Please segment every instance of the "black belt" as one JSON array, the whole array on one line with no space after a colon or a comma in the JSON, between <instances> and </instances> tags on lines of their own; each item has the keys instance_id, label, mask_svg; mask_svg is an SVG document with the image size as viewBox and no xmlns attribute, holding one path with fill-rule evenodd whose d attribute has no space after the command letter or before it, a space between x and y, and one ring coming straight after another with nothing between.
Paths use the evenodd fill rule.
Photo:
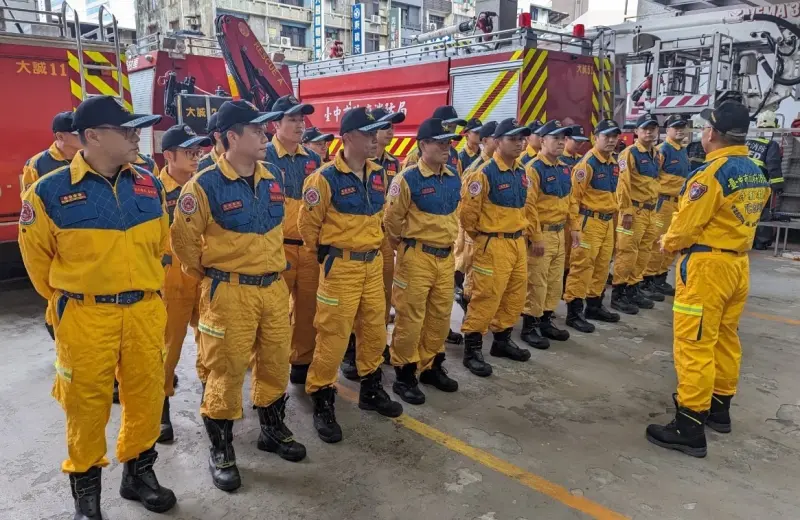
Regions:
<instances>
[{"instance_id":1,"label":"black belt","mask_svg":"<svg viewBox=\"0 0 800 520\"><path fill-rule=\"evenodd\" d=\"M304 244L303 240L298 239L284 238L283 243L288 245L303 246Z\"/></svg>"},{"instance_id":2,"label":"black belt","mask_svg":"<svg viewBox=\"0 0 800 520\"><path fill-rule=\"evenodd\" d=\"M652 210L656 208L656 204L654 203L644 203L637 201L632 201L632 205L635 207L647 210Z\"/></svg>"},{"instance_id":3,"label":"black belt","mask_svg":"<svg viewBox=\"0 0 800 520\"><path fill-rule=\"evenodd\" d=\"M479 232L480 236L481 235L487 236L491 238L496 238L515 239L519 238L523 235L523 231L522 230L512 233L491 233Z\"/></svg>"},{"instance_id":4,"label":"black belt","mask_svg":"<svg viewBox=\"0 0 800 520\"><path fill-rule=\"evenodd\" d=\"M161 259L162 266L172 265L172 255L166 254L162 256L162 261Z\"/></svg>"},{"instance_id":5,"label":"black belt","mask_svg":"<svg viewBox=\"0 0 800 520\"><path fill-rule=\"evenodd\" d=\"M664 201L671 201L676 203L679 202L679 198L675 196L665 195L659 195L659 200Z\"/></svg>"},{"instance_id":6,"label":"black belt","mask_svg":"<svg viewBox=\"0 0 800 520\"><path fill-rule=\"evenodd\" d=\"M362 252L349 251L349 260L365 262L372 262L377 256L380 250L376 249ZM328 252L329 255L333 257L340 257L344 259L344 250L336 247L330 246Z\"/></svg>"},{"instance_id":7,"label":"black belt","mask_svg":"<svg viewBox=\"0 0 800 520\"><path fill-rule=\"evenodd\" d=\"M730 254L739 255L743 254L743 252L727 249L715 248L709 246L696 244L680 251L681 254L685 254L699 252L721 252Z\"/></svg>"},{"instance_id":8,"label":"black belt","mask_svg":"<svg viewBox=\"0 0 800 520\"><path fill-rule=\"evenodd\" d=\"M206 276L215 280L226 282L230 282L233 274L234 275L238 276L238 284L265 287L269 286L280 278L280 273L269 273L262 275L249 275L225 272L214 268L208 268L204 271Z\"/></svg>"},{"instance_id":9,"label":"black belt","mask_svg":"<svg viewBox=\"0 0 800 520\"><path fill-rule=\"evenodd\" d=\"M432 255L439 258L446 258L450 255L452 251L452 247L441 248L428 245L422 243L422 251ZM415 247L418 243L416 239L403 238L403 242L411 247Z\"/></svg>"},{"instance_id":10,"label":"black belt","mask_svg":"<svg viewBox=\"0 0 800 520\"><path fill-rule=\"evenodd\" d=\"M551 231L556 232L561 231L564 229L566 224L562 222L562 223L543 225L542 228L543 231Z\"/></svg>"},{"instance_id":11,"label":"black belt","mask_svg":"<svg viewBox=\"0 0 800 520\"><path fill-rule=\"evenodd\" d=\"M579 211L580 214L585 216L597 218L604 221L609 221L613 219L614 215L613 213L604 213L593 211L587 208L580 208Z\"/></svg>"},{"instance_id":12,"label":"black belt","mask_svg":"<svg viewBox=\"0 0 800 520\"><path fill-rule=\"evenodd\" d=\"M132 291L127 291L116 294L106 295L95 295L94 298L95 303L102 304L108 304L131 305L143 300L146 293L146 291L141 291L136 290ZM81 301L85 301L86 295L79 293L74 293L62 291L63 295L69 298Z\"/></svg>"}]
</instances>

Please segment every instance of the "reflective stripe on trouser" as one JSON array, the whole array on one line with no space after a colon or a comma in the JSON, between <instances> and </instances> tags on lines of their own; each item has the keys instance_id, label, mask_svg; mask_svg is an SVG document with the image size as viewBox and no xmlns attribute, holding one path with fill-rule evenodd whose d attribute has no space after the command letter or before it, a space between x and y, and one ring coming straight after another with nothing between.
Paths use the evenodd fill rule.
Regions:
<instances>
[{"instance_id":1,"label":"reflective stripe on trouser","mask_svg":"<svg viewBox=\"0 0 800 520\"><path fill-rule=\"evenodd\" d=\"M202 415L214 419L234 420L242 417L242 388L248 367L252 366L251 401L257 407L268 407L285 393L289 375L290 339L289 306L289 293L282 278L265 287L229 283L205 278L201 283L200 316L199 328L201 332L204 360L209 371L205 395L200 410Z\"/></svg>"},{"instance_id":2,"label":"reflective stripe on trouser","mask_svg":"<svg viewBox=\"0 0 800 520\"><path fill-rule=\"evenodd\" d=\"M131 305L95 304L89 296L85 302L63 296L57 291L52 298L56 335L56 374L52 394L65 411L68 457L62 464L62 471L81 473L94 466L107 466L106 426L110 415L114 378L119 381L122 420L116 448L116 457L121 463L131 460L154 445L160 433L159 426L164 397L164 330L166 319L164 303L156 293L148 293L143 300Z\"/></svg>"},{"instance_id":3,"label":"reflective stripe on trouser","mask_svg":"<svg viewBox=\"0 0 800 520\"><path fill-rule=\"evenodd\" d=\"M197 347L197 353L195 365L200 382L206 382L208 372L204 365L201 344L201 335L198 329L199 314L200 282L182 272L181 268L177 265L166 265L165 281L163 292L163 297L167 312L165 335L166 356L164 365L165 375L164 391L167 396L174 396L174 378L175 370L179 361L188 326L191 325L195 332L195 340Z\"/></svg>"},{"instance_id":4,"label":"reflective stripe on trouser","mask_svg":"<svg viewBox=\"0 0 800 520\"><path fill-rule=\"evenodd\" d=\"M317 330L316 347L311 365L308 372L306 384L306 393L311 393L334 384L354 325L358 348L356 348L356 364L359 375L363 377L373 372L381 366L386 340L385 311L385 298L382 273L383 267L382 254L368 262L327 257L320 267L320 281L316 299L317 305L315 324ZM326 266L330 266L326 276Z\"/></svg>"},{"instance_id":5,"label":"reflective stripe on trouser","mask_svg":"<svg viewBox=\"0 0 800 520\"><path fill-rule=\"evenodd\" d=\"M314 328L314 317L316 309L315 297L318 283L319 267L315 251L299 245L284 244L284 249L290 268L281 274L286 283L290 296L290 310L292 327L290 363L295 364L309 364L313 356L316 332Z\"/></svg>"},{"instance_id":6,"label":"reflective stripe on trouser","mask_svg":"<svg viewBox=\"0 0 800 520\"><path fill-rule=\"evenodd\" d=\"M622 218L620 217L616 229L617 233L616 254L614 258L613 283L632 285L642 281L644 270L649 260L651 251L658 232L654 210L636 209L633 216L633 223L630 230L625 230L622 226Z\"/></svg>"},{"instance_id":7,"label":"reflective stripe on trouser","mask_svg":"<svg viewBox=\"0 0 800 520\"><path fill-rule=\"evenodd\" d=\"M490 329L495 333L511 327L517 322L525 304L527 276L527 251L525 238L509 239L479 235L475 241L472 270L472 295L468 306L466 318L461 328L463 333L477 332L484 334Z\"/></svg>"},{"instance_id":8,"label":"reflective stripe on trouser","mask_svg":"<svg viewBox=\"0 0 800 520\"><path fill-rule=\"evenodd\" d=\"M681 406L700 412L710 409L712 393L720 395L735 395L737 387L741 360L741 346L738 334L739 321L749 292L749 256L707 252L679 256L676 277L676 293L673 307L674 359L678 382L678 401Z\"/></svg>"},{"instance_id":9,"label":"reflective stripe on trouser","mask_svg":"<svg viewBox=\"0 0 800 520\"><path fill-rule=\"evenodd\" d=\"M570 267L564 295L564 301L569 302L575 299L584 299L588 297L597 297L601 295L605 287L614 246L614 224L612 220L604 221L593 217L583 216L579 247L572 250L570 257Z\"/></svg>"},{"instance_id":10,"label":"reflective stripe on trouser","mask_svg":"<svg viewBox=\"0 0 800 520\"><path fill-rule=\"evenodd\" d=\"M381 254L383 257L383 278L385 302L385 324L388 326L390 315L390 311L392 304L392 287L395 268L395 254L387 238L384 239L381 245Z\"/></svg>"},{"instance_id":11,"label":"reflective stripe on trouser","mask_svg":"<svg viewBox=\"0 0 800 520\"><path fill-rule=\"evenodd\" d=\"M435 355L444 351L444 343L449 331L453 299L454 281L454 258L452 254L444 258L440 258L422 251L420 246L412 247L402 244L398 251L398 259L394 282L394 298L396 313L391 349L391 361L393 365L400 366L411 363L417 363L420 372L431 368Z\"/></svg>"},{"instance_id":12,"label":"reflective stripe on trouser","mask_svg":"<svg viewBox=\"0 0 800 520\"><path fill-rule=\"evenodd\" d=\"M659 238L666 233L669 227L674 213L677 212L678 204L671 200L661 200L655 217L656 235L652 246L651 255L644 273L645 276L651 276L660 275L668 272L670 266L674 260L676 255L673 253L662 253L660 250Z\"/></svg>"},{"instance_id":13,"label":"reflective stripe on trouser","mask_svg":"<svg viewBox=\"0 0 800 520\"><path fill-rule=\"evenodd\" d=\"M541 317L545 311L554 311L561 298L563 285L565 250L564 231L544 231L543 235L545 246L544 256L538 257L528 255L527 297L523 312L527 315Z\"/></svg>"}]
</instances>

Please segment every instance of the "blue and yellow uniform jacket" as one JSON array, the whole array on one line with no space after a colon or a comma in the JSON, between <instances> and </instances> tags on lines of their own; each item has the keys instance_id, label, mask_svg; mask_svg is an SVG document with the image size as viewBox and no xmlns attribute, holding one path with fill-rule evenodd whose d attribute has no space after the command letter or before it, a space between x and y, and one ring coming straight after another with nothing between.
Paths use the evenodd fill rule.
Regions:
<instances>
[{"instance_id":1,"label":"blue and yellow uniform jacket","mask_svg":"<svg viewBox=\"0 0 800 520\"><path fill-rule=\"evenodd\" d=\"M570 206L571 230L583 230L583 223L588 216L584 212L598 213L608 216L608 220L617 210L617 187L621 169L611 155L607 156L592 148L572 169L572 193L570 199Z\"/></svg>"},{"instance_id":2,"label":"blue and yellow uniform jacket","mask_svg":"<svg viewBox=\"0 0 800 520\"><path fill-rule=\"evenodd\" d=\"M216 165L220 155L217 152L215 148L212 148L209 153L206 154L199 160L197 172L202 171L211 166Z\"/></svg>"},{"instance_id":3,"label":"blue and yellow uniform jacket","mask_svg":"<svg viewBox=\"0 0 800 520\"><path fill-rule=\"evenodd\" d=\"M135 165L146 170L153 175L157 175L158 169L156 162L149 156L139 153L136 161L134 161L134 165Z\"/></svg>"},{"instance_id":4,"label":"blue and yellow uniform jacket","mask_svg":"<svg viewBox=\"0 0 800 520\"><path fill-rule=\"evenodd\" d=\"M298 218L302 208L302 201L303 185L307 177L320 167L322 163L318 154L298 144L295 150L288 151L275 135L267 146L266 157L267 163L272 165L281 173L278 178L282 185L285 196L285 207L284 238L296 241L302 240L298 226Z\"/></svg>"},{"instance_id":5,"label":"blue and yellow uniform jacket","mask_svg":"<svg viewBox=\"0 0 800 520\"><path fill-rule=\"evenodd\" d=\"M638 142L626 148L619 155L618 162L620 173L617 189L617 198L619 210L622 215L634 215L637 205L650 204L656 205L660 187L659 182L659 166L661 162L660 155L657 149L648 149Z\"/></svg>"},{"instance_id":6,"label":"blue and yellow uniform jacket","mask_svg":"<svg viewBox=\"0 0 800 520\"><path fill-rule=\"evenodd\" d=\"M465 172L467 169L477 158L480 155L481 151L480 147L473 150L465 143L464 147L458 154L459 165L461 172Z\"/></svg>"},{"instance_id":7,"label":"blue and yellow uniform jacket","mask_svg":"<svg viewBox=\"0 0 800 520\"><path fill-rule=\"evenodd\" d=\"M660 166L659 181L659 195L674 197L678 196L690 172L690 164L687 149L678 143L668 138L658 146Z\"/></svg>"},{"instance_id":8,"label":"blue and yellow uniform jacket","mask_svg":"<svg viewBox=\"0 0 800 520\"><path fill-rule=\"evenodd\" d=\"M572 182L570 168L559 159L554 162L549 160L544 154L540 153L533 161L529 162L526 171L531 181L529 189L533 193L534 203L531 208L530 217L533 221L533 233L530 237L532 241L539 242L543 240L542 228L551 225L565 223L569 215L570 199Z\"/></svg>"},{"instance_id":9,"label":"blue and yellow uniform jacket","mask_svg":"<svg viewBox=\"0 0 800 520\"><path fill-rule=\"evenodd\" d=\"M65 157L54 141L48 149L37 154L26 161L23 169L23 173L21 181L21 193L23 193L37 180L47 174L70 164L70 160Z\"/></svg>"}]
</instances>

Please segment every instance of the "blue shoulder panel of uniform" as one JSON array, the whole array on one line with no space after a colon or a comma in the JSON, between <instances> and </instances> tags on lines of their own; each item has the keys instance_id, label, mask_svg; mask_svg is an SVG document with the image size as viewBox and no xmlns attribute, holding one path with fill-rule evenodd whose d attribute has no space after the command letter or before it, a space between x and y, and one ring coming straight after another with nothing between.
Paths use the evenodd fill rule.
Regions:
<instances>
[{"instance_id":1,"label":"blue shoulder panel of uniform","mask_svg":"<svg viewBox=\"0 0 800 520\"><path fill-rule=\"evenodd\" d=\"M458 175L434 175L427 177L423 176L418 167L413 167L405 172L403 176L408 186L413 203L423 212L438 215L449 215L455 211L460 200L461 181Z\"/></svg>"},{"instance_id":2,"label":"blue shoulder panel of uniform","mask_svg":"<svg viewBox=\"0 0 800 520\"><path fill-rule=\"evenodd\" d=\"M303 184L306 177L312 173L321 165L321 161L318 155L314 152L306 148L307 155L297 154L293 156L289 154L279 157L276 146L272 143L268 143L266 153L266 162L272 164L275 168L271 171L279 181L284 190L285 195L290 198L298 200L302 197Z\"/></svg>"},{"instance_id":3,"label":"blue shoulder panel of uniform","mask_svg":"<svg viewBox=\"0 0 800 520\"><path fill-rule=\"evenodd\" d=\"M284 213L284 194L278 179L260 180L256 187L257 196L244 179L230 180L217 167L205 171L197 177L197 183L204 190L212 217L216 223L226 230L242 234L249 233L264 234L282 224Z\"/></svg>"},{"instance_id":4,"label":"blue shoulder panel of uniform","mask_svg":"<svg viewBox=\"0 0 800 520\"><path fill-rule=\"evenodd\" d=\"M571 191L571 183L570 168L565 165L549 165L539 159L535 159L531 164L532 168L535 170L539 177L540 189L546 195L562 198L570 195Z\"/></svg>"},{"instance_id":5,"label":"blue shoulder panel of uniform","mask_svg":"<svg viewBox=\"0 0 800 520\"><path fill-rule=\"evenodd\" d=\"M646 152L642 152L634 145L631 149L631 153L636 163L637 169L640 175L654 178L658 177L659 170L657 162L654 154L652 155Z\"/></svg>"},{"instance_id":6,"label":"blue shoulder panel of uniform","mask_svg":"<svg viewBox=\"0 0 800 520\"><path fill-rule=\"evenodd\" d=\"M198 164L198 172L202 171L207 168L214 165L215 164L213 159L210 154L208 154L201 159Z\"/></svg>"},{"instance_id":7,"label":"blue shoulder panel of uniform","mask_svg":"<svg viewBox=\"0 0 800 520\"><path fill-rule=\"evenodd\" d=\"M721 167L715 172L715 177L722 187L725 198L732 193L742 189L769 187L769 183L760 168L751 160L745 156L729 156Z\"/></svg>"},{"instance_id":8,"label":"blue shoulder panel of uniform","mask_svg":"<svg viewBox=\"0 0 800 520\"><path fill-rule=\"evenodd\" d=\"M343 174L339 172L332 162L320 172L330 186L331 200L334 207L339 213L370 216L378 213L383 207L385 200L385 193L384 170L382 169L371 172L367 180L366 186L354 173Z\"/></svg>"},{"instance_id":9,"label":"blue shoulder panel of uniform","mask_svg":"<svg viewBox=\"0 0 800 520\"><path fill-rule=\"evenodd\" d=\"M49 149L40 154L33 165L40 177L45 175L61 167L69 165L71 161L63 160L57 160L50 154Z\"/></svg>"},{"instance_id":10,"label":"blue shoulder panel of uniform","mask_svg":"<svg viewBox=\"0 0 800 520\"><path fill-rule=\"evenodd\" d=\"M619 166L615 163L605 163L600 161L595 155L591 155L587 161L587 164L592 167L593 172L590 184L593 188L599 191L615 192L617 187L619 176Z\"/></svg>"},{"instance_id":11,"label":"blue shoulder panel of uniform","mask_svg":"<svg viewBox=\"0 0 800 520\"><path fill-rule=\"evenodd\" d=\"M487 179L489 185L488 196L489 199L494 205L511 208L520 208L524 207L527 196L527 190L529 185L527 176L523 167L519 167L507 172L501 172L495 160L492 158L482 170Z\"/></svg>"}]
</instances>

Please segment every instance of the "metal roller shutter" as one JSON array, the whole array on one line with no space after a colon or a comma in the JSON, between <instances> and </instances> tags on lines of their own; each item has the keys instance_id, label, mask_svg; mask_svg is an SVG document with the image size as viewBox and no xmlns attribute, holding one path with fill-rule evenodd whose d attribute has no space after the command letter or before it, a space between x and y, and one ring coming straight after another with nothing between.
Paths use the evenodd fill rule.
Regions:
<instances>
[{"instance_id":1,"label":"metal roller shutter","mask_svg":"<svg viewBox=\"0 0 800 520\"><path fill-rule=\"evenodd\" d=\"M134 112L145 114L152 114L153 106L153 93L155 73L155 67L144 69L129 74L130 89L131 93ZM152 127L141 129L139 147L141 153L152 156L154 152L153 139L153 131Z\"/></svg>"},{"instance_id":2,"label":"metal roller shutter","mask_svg":"<svg viewBox=\"0 0 800 520\"><path fill-rule=\"evenodd\" d=\"M453 87L452 103L460 117L465 119L475 117L485 121L500 121L507 118L516 118L518 114L519 77L522 60L516 60L489 66L483 65L452 69Z\"/></svg>"}]
</instances>

